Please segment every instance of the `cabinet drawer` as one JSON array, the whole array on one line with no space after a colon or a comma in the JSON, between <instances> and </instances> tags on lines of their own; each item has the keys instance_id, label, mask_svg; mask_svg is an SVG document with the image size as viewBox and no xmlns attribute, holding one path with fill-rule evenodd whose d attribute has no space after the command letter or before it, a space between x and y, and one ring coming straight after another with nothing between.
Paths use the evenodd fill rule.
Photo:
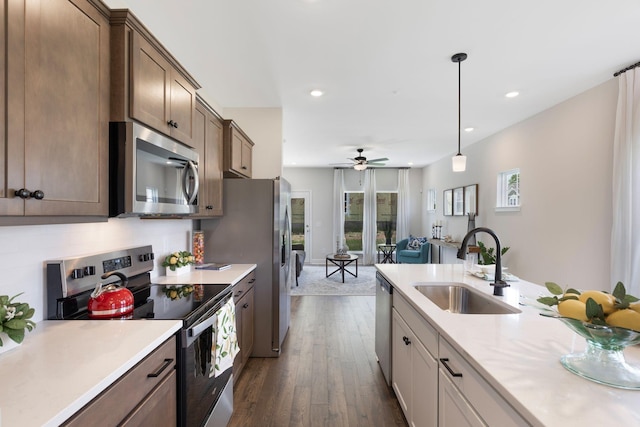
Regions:
<instances>
[{"instance_id":1,"label":"cabinet drawer","mask_svg":"<svg viewBox=\"0 0 640 427\"><path fill-rule=\"evenodd\" d=\"M432 355L436 358L438 357L438 334L436 330L420 315L417 312L401 295L394 291L393 296L393 306L411 328L418 338Z\"/></svg>"},{"instance_id":2,"label":"cabinet drawer","mask_svg":"<svg viewBox=\"0 0 640 427\"><path fill-rule=\"evenodd\" d=\"M440 369L447 377L460 391L483 419L485 423L491 426L525 426L529 425L511 406L505 399L501 397L455 349L445 340L441 338L439 344Z\"/></svg>"},{"instance_id":3,"label":"cabinet drawer","mask_svg":"<svg viewBox=\"0 0 640 427\"><path fill-rule=\"evenodd\" d=\"M233 286L233 293L234 303L238 304L238 302L247 292L250 288L254 286L256 276L255 274L255 270L253 270L239 281L238 283Z\"/></svg>"},{"instance_id":4,"label":"cabinet drawer","mask_svg":"<svg viewBox=\"0 0 640 427\"><path fill-rule=\"evenodd\" d=\"M176 360L176 340L173 336L165 342L82 409L67 422L65 426L112 426L117 425L133 410L138 406L143 399L169 375L175 370Z\"/></svg>"}]
</instances>

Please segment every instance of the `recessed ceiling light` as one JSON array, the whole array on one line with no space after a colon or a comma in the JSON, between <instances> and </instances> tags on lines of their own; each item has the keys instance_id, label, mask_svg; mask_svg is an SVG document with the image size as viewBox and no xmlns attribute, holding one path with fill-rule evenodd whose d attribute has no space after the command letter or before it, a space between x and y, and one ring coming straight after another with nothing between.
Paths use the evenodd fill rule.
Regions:
<instances>
[{"instance_id":1,"label":"recessed ceiling light","mask_svg":"<svg viewBox=\"0 0 640 427\"><path fill-rule=\"evenodd\" d=\"M505 97L512 98L517 97L519 94L519 92L515 91L511 91L513 92L510 92L504 95L507 96Z\"/></svg>"},{"instance_id":2,"label":"recessed ceiling light","mask_svg":"<svg viewBox=\"0 0 640 427\"><path fill-rule=\"evenodd\" d=\"M413 165L413 162L408 162L408 165Z\"/></svg>"},{"instance_id":3,"label":"recessed ceiling light","mask_svg":"<svg viewBox=\"0 0 640 427\"><path fill-rule=\"evenodd\" d=\"M323 95L324 93L323 91L316 89L310 91L310 95L314 97L319 97Z\"/></svg>"},{"instance_id":4,"label":"recessed ceiling light","mask_svg":"<svg viewBox=\"0 0 640 427\"><path fill-rule=\"evenodd\" d=\"M463 129L467 132L471 132L475 129L472 127L468 127Z\"/></svg>"}]
</instances>

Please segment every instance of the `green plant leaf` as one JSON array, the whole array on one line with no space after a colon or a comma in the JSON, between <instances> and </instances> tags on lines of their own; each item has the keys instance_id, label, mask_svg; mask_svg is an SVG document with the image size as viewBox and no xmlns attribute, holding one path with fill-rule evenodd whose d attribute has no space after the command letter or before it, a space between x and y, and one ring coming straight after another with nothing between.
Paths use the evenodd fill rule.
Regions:
<instances>
[{"instance_id":1,"label":"green plant leaf","mask_svg":"<svg viewBox=\"0 0 640 427\"><path fill-rule=\"evenodd\" d=\"M581 292L573 288L569 288L565 290L565 294L568 293L570 293L580 295L581 293Z\"/></svg>"},{"instance_id":2,"label":"green plant leaf","mask_svg":"<svg viewBox=\"0 0 640 427\"><path fill-rule=\"evenodd\" d=\"M623 301L624 301L626 294L626 290L622 282L618 282L615 287L613 292L613 296L617 298L618 300Z\"/></svg>"},{"instance_id":3,"label":"green plant leaf","mask_svg":"<svg viewBox=\"0 0 640 427\"><path fill-rule=\"evenodd\" d=\"M541 297L536 300L541 303L549 306L553 306L558 304L558 298L554 296L552 297Z\"/></svg>"},{"instance_id":4,"label":"green plant leaf","mask_svg":"<svg viewBox=\"0 0 640 427\"><path fill-rule=\"evenodd\" d=\"M625 295L624 300L625 301L629 303L640 301L639 299L631 295Z\"/></svg>"},{"instance_id":5,"label":"green plant leaf","mask_svg":"<svg viewBox=\"0 0 640 427\"><path fill-rule=\"evenodd\" d=\"M598 304L593 298L588 298L586 302L586 316L593 324L595 319L601 319L604 323L604 314L603 310L602 305Z\"/></svg>"},{"instance_id":6,"label":"green plant leaf","mask_svg":"<svg viewBox=\"0 0 640 427\"><path fill-rule=\"evenodd\" d=\"M18 319L14 318L4 323L4 325L5 329L10 330L22 330L24 334L24 329L27 325L27 324L26 320ZM9 333L8 330L7 333Z\"/></svg>"},{"instance_id":7,"label":"green plant leaf","mask_svg":"<svg viewBox=\"0 0 640 427\"><path fill-rule=\"evenodd\" d=\"M579 300L579 298L575 295L566 295L558 299L558 301L575 300Z\"/></svg>"},{"instance_id":8,"label":"green plant leaf","mask_svg":"<svg viewBox=\"0 0 640 427\"><path fill-rule=\"evenodd\" d=\"M24 339L25 333L24 329L15 329L17 330L11 329L5 329L5 331L10 338L15 342L19 344L20 342L21 344Z\"/></svg>"},{"instance_id":9,"label":"green plant leaf","mask_svg":"<svg viewBox=\"0 0 640 427\"><path fill-rule=\"evenodd\" d=\"M545 285L547 289L551 294L556 295L562 295L563 291L561 287L555 283L553 282L545 282Z\"/></svg>"}]
</instances>

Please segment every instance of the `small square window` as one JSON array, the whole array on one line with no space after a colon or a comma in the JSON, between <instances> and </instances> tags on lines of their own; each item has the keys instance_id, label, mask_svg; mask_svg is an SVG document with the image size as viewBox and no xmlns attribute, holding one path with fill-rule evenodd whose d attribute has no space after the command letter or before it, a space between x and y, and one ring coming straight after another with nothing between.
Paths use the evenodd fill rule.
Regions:
<instances>
[{"instance_id":1,"label":"small square window","mask_svg":"<svg viewBox=\"0 0 640 427\"><path fill-rule=\"evenodd\" d=\"M432 188L427 190L427 200L426 205L428 213L429 212L434 212L436 209L436 190Z\"/></svg>"},{"instance_id":2,"label":"small square window","mask_svg":"<svg viewBox=\"0 0 640 427\"><path fill-rule=\"evenodd\" d=\"M520 172L519 168L518 168L498 173L497 184L497 195L496 208L499 210L519 210L521 201L520 198Z\"/></svg>"}]
</instances>

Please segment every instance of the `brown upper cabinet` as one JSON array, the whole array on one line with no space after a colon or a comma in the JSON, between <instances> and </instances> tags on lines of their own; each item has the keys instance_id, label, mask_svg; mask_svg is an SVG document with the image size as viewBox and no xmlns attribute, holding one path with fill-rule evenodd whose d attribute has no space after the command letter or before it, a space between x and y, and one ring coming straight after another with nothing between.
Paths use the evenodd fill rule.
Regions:
<instances>
[{"instance_id":1,"label":"brown upper cabinet","mask_svg":"<svg viewBox=\"0 0 640 427\"><path fill-rule=\"evenodd\" d=\"M199 211L197 217L223 216L223 176L222 167L223 145L223 129L222 120L216 112L201 99L197 97L196 109L194 120L194 147L200 156L198 171L200 186L198 199Z\"/></svg>"},{"instance_id":2,"label":"brown upper cabinet","mask_svg":"<svg viewBox=\"0 0 640 427\"><path fill-rule=\"evenodd\" d=\"M97 0L16 0L0 3L0 38L3 51L0 55L0 182L0 215L14 217L75 216L108 217L108 164L109 78L109 11L103 3ZM51 219L47 222L69 222ZM2 224L7 224L8 218L3 218Z\"/></svg>"},{"instance_id":3,"label":"brown upper cabinet","mask_svg":"<svg viewBox=\"0 0 640 427\"><path fill-rule=\"evenodd\" d=\"M233 120L224 120L224 157L223 168L225 177L234 178L252 178L252 151L254 144L251 140Z\"/></svg>"},{"instance_id":4,"label":"brown upper cabinet","mask_svg":"<svg viewBox=\"0 0 640 427\"><path fill-rule=\"evenodd\" d=\"M189 146L193 146L194 130L194 119L196 104L196 90L201 87L194 79L129 10L111 10L111 68L112 78L111 121L125 121L132 118Z\"/></svg>"}]
</instances>

